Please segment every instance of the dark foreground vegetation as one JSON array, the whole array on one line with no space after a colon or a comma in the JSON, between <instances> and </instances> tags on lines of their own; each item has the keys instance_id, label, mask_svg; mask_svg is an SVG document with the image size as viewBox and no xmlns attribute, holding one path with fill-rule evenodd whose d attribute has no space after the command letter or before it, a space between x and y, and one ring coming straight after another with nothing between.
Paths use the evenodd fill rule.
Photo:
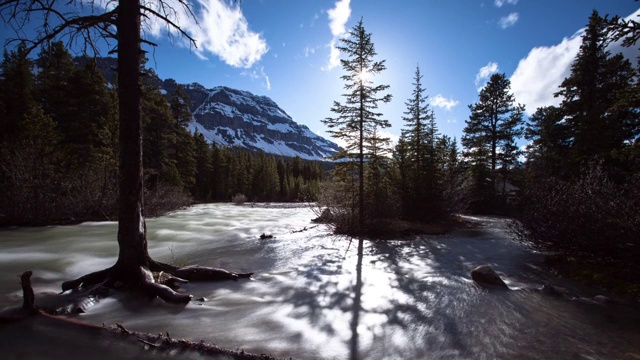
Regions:
<instances>
[{"instance_id":1,"label":"dark foreground vegetation","mask_svg":"<svg viewBox=\"0 0 640 360\"><path fill-rule=\"evenodd\" d=\"M80 58L73 59L60 41L44 46L35 60L28 58L25 44L12 51L5 50L0 71L0 165L0 225L41 225L117 218L118 180L118 108L115 84L107 83L94 59ZM316 200L324 170L322 163L219 147L206 142L202 134L191 134L187 127L192 118L189 100L180 86L171 94L163 95L159 88L145 81L143 76L142 87L143 155L146 215L154 216L197 202L230 201L234 194L244 194L250 201L285 201ZM143 73L152 73L152 69L144 68Z\"/></svg>"},{"instance_id":2,"label":"dark foreground vegetation","mask_svg":"<svg viewBox=\"0 0 640 360\"><path fill-rule=\"evenodd\" d=\"M528 160L520 173L522 192L516 208L516 233L537 248L554 254L552 262L568 274L594 284L615 289L619 294L640 297L640 272L636 264L640 254L640 97L639 69L621 55L608 53L607 46L613 40L624 40L624 45L636 47L639 34L637 21L606 20L594 12L589 20L580 50L572 66L570 75L563 82L555 95L562 100L560 106L537 109L527 125L525 137L530 141L527 156Z\"/></svg>"}]
</instances>

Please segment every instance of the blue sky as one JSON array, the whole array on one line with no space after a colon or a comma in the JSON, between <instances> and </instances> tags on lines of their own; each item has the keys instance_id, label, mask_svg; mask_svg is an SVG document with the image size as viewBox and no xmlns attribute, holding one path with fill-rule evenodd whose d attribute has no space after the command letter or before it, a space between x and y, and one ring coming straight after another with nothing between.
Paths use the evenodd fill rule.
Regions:
<instances>
[{"instance_id":1,"label":"blue sky","mask_svg":"<svg viewBox=\"0 0 640 360\"><path fill-rule=\"evenodd\" d=\"M628 16L639 10L639 4L632 0L297 0L243 0L239 8L224 0L196 0L194 6L199 25L185 15L179 16L179 23L198 40L198 49L190 48L178 37L169 38L158 23L147 24L147 36L161 46L150 52L151 64L162 78L175 78L180 83L198 82L207 87L224 85L271 97L297 122L307 125L316 133L326 136L322 119L331 116L330 108L334 100L342 100L341 68L332 57L332 46L362 18L366 30L371 33L379 59L386 59L387 71L373 78L374 83L388 84L394 99L380 108L393 127L387 130L393 138L400 133L405 102L410 95L416 64L420 65L424 86L431 101L441 133L460 138L465 120L469 115L468 105L478 100L478 90L492 73L501 72L511 79L516 100L526 105L530 114L539 106L557 103L552 94L565 76L580 44L579 34L594 9L602 14Z\"/></svg>"}]
</instances>

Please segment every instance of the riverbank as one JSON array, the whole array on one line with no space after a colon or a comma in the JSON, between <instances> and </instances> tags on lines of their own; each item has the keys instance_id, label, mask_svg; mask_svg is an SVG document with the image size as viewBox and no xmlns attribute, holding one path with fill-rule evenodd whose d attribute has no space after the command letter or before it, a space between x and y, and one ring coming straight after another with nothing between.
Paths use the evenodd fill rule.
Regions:
<instances>
[{"instance_id":1,"label":"riverbank","mask_svg":"<svg viewBox=\"0 0 640 360\"><path fill-rule=\"evenodd\" d=\"M604 304L549 295L537 290L547 283L565 289L577 298L592 299L599 292L579 286L570 278L559 278L548 271L542 255L513 240L502 217L463 217L476 227L458 229L439 236L417 236L411 241L363 241L362 251L346 238L332 235L330 228L310 222L315 214L308 208L273 209L227 204L197 205L146 221L150 253L155 259L167 261L174 255L185 262L256 274L251 281L185 284L184 291L195 296L192 302L182 307L118 292L73 318L95 325L119 323L128 330L153 334L169 332L171 339L203 340L230 349L285 358L319 360L332 359L515 358L537 359L560 358L623 358L629 353L638 353L640 311L617 304ZM0 308L21 303L15 275L29 269L34 271L33 282L36 292L59 291L60 282L113 265L118 253L115 221L66 226L6 229L0 235ZM161 355L137 341L125 347L107 337L85 338L36 323L0 328L0 351L6 359L31 358L61 358L79 360L90 358L156 358ZM503 278L511 290L492 290L478 287L470 277L470 270L487 263ZM272 234L276 237L260 240L261 233ZM165 356L180 359L180 352ZM18 345L25 347L19 354L15 349Z\"/></svg>"},{"instance_id":2,"label":"riverbank","mask_svg":"<svg viewBox=\"0 0 640 360\"><path fill-rule=\"evenodd\" d=\"M565 257L558 255L546 255L545 262L551 270L559 276L571 278L585 285L595 289L599 289L613 297L617 298L619 302L628 303L632 304L636 306L640 305L640 274L635 266L625 266L613 263L594 262L584 261L571 257Z\"/></svg>"},{"instance_id":3,"label":"riverbank","mask_svg":"<svg viewBox=\"0 0 640 360\"><path fill-rule=\"evenodd\" d=\"M89 207L79 206L50 204L39 209L15 211L6 205L0 208L0 228L20 227L36 227L66 225L75 225L90 221L117 221L118 216L117 209L117 200L115 196ZM167 186L160 186L154 190L145 192L145 217L149 218L161 216L173 211L183 209L194 204L193 198L179 188Z\"/></svg>"}]
</instances>

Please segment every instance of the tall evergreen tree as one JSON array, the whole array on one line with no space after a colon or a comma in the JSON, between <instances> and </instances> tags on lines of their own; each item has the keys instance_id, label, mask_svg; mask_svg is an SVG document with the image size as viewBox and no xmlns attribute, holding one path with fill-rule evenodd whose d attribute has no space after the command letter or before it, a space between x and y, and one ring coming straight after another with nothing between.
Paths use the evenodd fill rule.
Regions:
<instances>
[{"instance_id":1,"label":"tall evergreen tree","mask_svg":"<svg viewBox=\"0 0 640 360\"><path fill-rule=\"evenodd\" d=\"M563 176L568 165L567 160L570 139L569 134L568 127L564 121L564 115L561 108L552 106L538 108L534 114L530 116L525 128L524 137L530 143L527 147L527 166L535 166L535 173L544 176Z\"/></svg>"},{"instance_id":2,"label":"tall evergreen tree","mask_svg":"<svg viewBox=\"0 0 640 360\"><path fill-rule=\"evenodd\" d=\"M471 114L463 131L462 143L466 151L465 156L472 162L472 171L475 176L475 187L478 191L479 201L478 205L489 211L487 206L491 207L495 206L498 175L497 169L502 157L504 166L509 166L517 156L519 151L514 144L515 140L522 135L522 130L524 106L515 104L515 99L510 90L510 83L505 74L493 74L488 83L480 92L478 102L469 106ZM506 182L505 171L500 181ZM484 175L488 175L488 184ZM489 169L482 169L486 165Z\"/></svg>"},{"instance_id":3,"label":"tall evergreen tree","mask_svg":"<svg viewBox=\"0 0 640 360\"><path fill-rule=\"evenodd\" d=\"M358 230L364 229L365 215L364 173L365 169L365 143L374 130L384 129L390 126L389 121L381 118L382 114L377 112L379 104L391 101L391 94L384 94L390 85L374 85L369 78L386 70L385 60L374 60L377 54L371 38L371 34L366 32L361 19L349 32L347 38L341 39L342 45L337 48L346 55L348 59L341 59L341 64L345 74L340 77L345 83L344 88L347 92L342 95L345 99L344 103L335 101L331 109L337 116L322 121L329 127L329 132L332 136L345 142L346 148L335 156L337 160L341 159L357 163L357 181L358 191L357 204ZM338 166L345 167L344 162Z\"/></svg>"},{"instance_id":4,"label":"tall evergreen tree","mask_svg":"<svg viewBox=\"0 0 640 360\"><path fill-rule=\"evenodd\" d=\"M192 120L191 105L191 101L186 92L184 86L180 84L176 88L170 95L170 107L177 126L181 128L187 128L189 124Z\"/></svg>"},{"instance_id":5,"label":"tall evergreen tree","mask_svg":"<svg viewBox=\"0 0 640 360\"><path fill-rule=\"evenodd\" d=\"M214 191L214 186L212 177L213 165L212 159L213 153L202 133L198 133L194 134L194 140L196 160L196 165L195 180L191 192L195 198L201 201L210 201L212 198L212 191Z\"/></svg>"},{"instance_id":6,"label":"tall evergreen tree","mask_svg":"<svg viewBox=\"0 0 640 360\"><path fill-rule=\"evenodd\" d=\"M611 56L608 50L607 23L595 10L589 19L579 51L572 65L570 76L565 79L556 95L562 97L561 107L572 136L571 141L571 155L574 173L578 173L579 167L586 161L591 161L596 159L608 161L613 150L623 147L625 143L634 141L640 130L637 110L627 106L616 107L625 93L633 93L635 73L630 63L620 55Z\"/></svg>"},{"instance_id":7,"label":"tall evergreen tree","mask_svg":"<svg viewBox=\"0 0 640 360\"><path fill-rule=\"evenodd\" d=\"M70 98L68 101L73 112L68 119L64 119L66 128L64 136L68 143L69 155L74 157L76 163L84 164L114 162L118 159L114 157L113 138L116 134L117 118L117 108L113 94L113 90L109 89L106 82L95 61L90 60L81 68L74 71L71 77L67 94Z\"/></svg>"},{"instance_id":8,"label":"tall evergreen tree","mask_svg":"<svg viewBox=\"0 0 640 360\"><path fill-rule=\"evenodd\" d=\"M0 84L2 88L2 108L0 108L0 142L21 134L21 124L27 111L32 108L34 99L34 80L32 70L32 63L28 58L28 51L26 45L23 43L18 46L16 50L10 51L4 50L4 55L0 71Z\"/></svg>"},{"instance_id":9,"label":"tall evergreen tree","mask_svg":"<svg viewBox=\"0 0 640 360\"><path fill-rule=\"evenodd\" d=\"M417 66L414 78L412 95L405 103L407 107L403 119L406 123L404 134L406 143L407 169L410 173L405 176L411 180L409 184L411 195L408 199L408 209L405 215L413 219L424 220L440 215L440 196L443 192L438 187L440 181L438 173L436 154L437 127L433 110L429 108L427 95L422 83L422 76Z\"/></svg>"}]
</instances>

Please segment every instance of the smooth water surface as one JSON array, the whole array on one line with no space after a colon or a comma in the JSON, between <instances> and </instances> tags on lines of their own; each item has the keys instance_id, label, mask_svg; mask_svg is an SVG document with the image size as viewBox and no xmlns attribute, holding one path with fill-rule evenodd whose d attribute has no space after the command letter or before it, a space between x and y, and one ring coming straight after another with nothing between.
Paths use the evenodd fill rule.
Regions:
<instances>
[{"instance_id":1,"label":"smooth water surface","mask_svg":"<svg viewBox=\"0 0 640 360\"><path fill-rule=\"evenodd\" d=\"M200 339L228 348L298 359L489 359L500 358L551 359L607 359L640 358L640 311L624 305L604 304L586 300L597 294L558 279L543 269L542 256L511 240L503 218L474 218L482 225L473 229L460 230L446 236L417 238L413 241L366 242L362 245L330 234L329 229L309 221L316 216L308 207L237 206L228 204L200 205L147 221L150 254L156 259L182 264L197 264L256 274L251 281L188 284L183 288L196 299L184 307L122 294L105 299L77 318L88 323L119 323L132 330L156 333L168 331L173 338ZM58 291L61 282L112 265L117 255L116 222L96 222L77 225L0 230L0 308L21 304L21 292L16 275L26 270L34 270L33 282L36 292ZM140 347L119 345L111 339L66 335L64 329L54 329L42 323L29 321L18 324L0 326L0 353L3 358L152 358L160 356ZM502 275L512 291L481 289L470 280L469 271L480 264L490 264ZM534 290L549 282L561 285L574 294L576 299L548 296ZM273 234L275 239L259 240L261 233ZM37 346L28 340L38 339Z\"/></svg>"}]
</instances>

